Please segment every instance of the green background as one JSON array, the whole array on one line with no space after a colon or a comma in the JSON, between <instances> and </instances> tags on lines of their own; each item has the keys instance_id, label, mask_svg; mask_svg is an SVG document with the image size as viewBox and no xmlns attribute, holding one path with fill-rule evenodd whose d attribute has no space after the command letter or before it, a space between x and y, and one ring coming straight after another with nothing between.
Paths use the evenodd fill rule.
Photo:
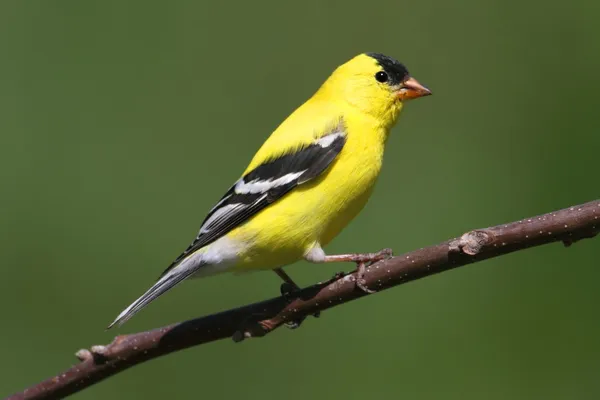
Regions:
<instances>
[{"instance_id":1,"label":"green background","mask_svg":"<svg viewBox=\"0 0 600 400\"><path fill-rule=\"evenodd\" d=\"M400 59L435 95L408 105L388 144L384 169L373 198L362 214L327 248L328 252L369 251L391 246L397 254L457 236L470 229L499 224L598 198L600 11L598 1L346 1L260 2L116 1L88 2L74 1L3 1L0 5L0 228L2 275L0 282L0 395L8 395L71 366L77 349L110 342L115 334L140 331L278 295L279 282L275 274L228 275L187 283L157 301L119 330L107 332L103 329L127 304L143 292L194 236L205 213L239 175L259 145L288 114L310 96L335 67L362 51L379 51ZM382 398L431 399L587 399L600 398L599 239L583 241L568 249L557 244L529 250L424 279L326 312L320 320L310 319L298 331L279 330L265 339L236 343L226 340L193 348L140 365L75 395L78 399L139 398L347 399ZM310 265L303 262L288 269L303 286L328 278L341 267Z\"/></svg>"}]
</instances>

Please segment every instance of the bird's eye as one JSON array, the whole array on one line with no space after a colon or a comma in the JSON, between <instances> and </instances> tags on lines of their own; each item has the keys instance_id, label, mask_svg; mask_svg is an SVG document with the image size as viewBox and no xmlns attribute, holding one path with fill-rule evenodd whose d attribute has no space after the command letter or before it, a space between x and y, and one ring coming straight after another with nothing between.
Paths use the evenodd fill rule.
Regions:
<instances>
[{"instance_id":1,"label":"bird's eye","mask_svg":"<svg viewBox=\"0 0 600 400\"><path fill-rule=\"evenodd\" d=\"M379 82L383 83L388 81L389 78L387 73L383 71L380 71L375 74L375 79Z\"/></svg>"}]
</instances>

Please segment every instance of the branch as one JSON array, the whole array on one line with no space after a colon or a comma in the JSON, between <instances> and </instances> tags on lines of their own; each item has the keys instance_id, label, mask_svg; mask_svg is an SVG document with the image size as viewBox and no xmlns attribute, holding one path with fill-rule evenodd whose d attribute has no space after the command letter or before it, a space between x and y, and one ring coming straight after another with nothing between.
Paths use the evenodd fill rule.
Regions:
<instances>
[{"instance_id":1,"label":"branch","mask_svg":"<svg viewBox=\"0 0 600 400\"><path fill-rule=\"evenodd\" d=\"M62 373L7 398L7 400L36 399L57 399L72 394L139 363L193 346L226 338L233 338L236 342L252 337L263 336L286 322L293 321L367 295L355 287L355 274L351 274L292 293L292 297L280 297L184 322L144 332L116 337L108 346L92 346L90 350L80 350L76 355L82 361ZM594 237L600 230L600 199L585 204L503 225L468 232L458 238L411 252L371 265L365 275L366 286L378 291L479 261L535 246L561 241L567 246L581 239Z\"/></svg>"}]
</instances>

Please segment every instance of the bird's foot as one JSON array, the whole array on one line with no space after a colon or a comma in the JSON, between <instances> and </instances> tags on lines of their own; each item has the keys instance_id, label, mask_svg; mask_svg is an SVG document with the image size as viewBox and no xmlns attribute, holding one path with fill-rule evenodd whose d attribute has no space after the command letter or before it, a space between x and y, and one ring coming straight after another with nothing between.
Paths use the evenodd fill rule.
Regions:
<instances>
[{"instance_id":1,"label":"bird's foot","mask_svg":"<svg viewBox=\"0 0 600 400\"><path fill-rule=\"evenodd\" d=\"M367 268L365 263L363 262L362 262L357 264L357 271L355 283L356 287L362 291L367 294L372 294L376 292L377 291L373 290L369 289L366 285L366 281L364 278L365 273Z\"/></svg>"},{"instance_id":2,"label":"bird's foot","mask_svg":"<svg viewBox=\"0 0 600 400\"><path fill-rule=\"evenodd\" d=\"M297 292L301 290L296 284L291 285L288 281L281 284L280 289L281 295L285 298L288 303L291 303L294 299L294 292ZM292 321L285 322L284 325L289 329L297 329L307 317L303 317ZM320 316L320 311L314 313L312 317L319 318Z\"/></svg>"},{"instance_id":3,"label":"bird's foot","mask_svg":"<svg viewBox=\"0 0 600 400\"><path fill-rule=\"evenodd\" d=\"M357 266L356 287L368 294L375 292L367 288L364 276L367 268L374 263L380 261L391 258L393 255L393 250L386 248L374 253L345 254L324 256L326 257L321 261L329 263L332 262L354 262ZM333 280L340 279L336 275Z\"/></svg>"},{"instance_id":4,"label":"bird's foot","mask_svg":"<svg viewBox=\"0 0 600 400\"><path fill-rule=\"evenodd\" d=\"M281 295L285 298L288 303L292 301L293 300L293 296L292 296L294 292L298 292L300 289L297 285L293 284L291 284L288 282L283 282L280 286L280 291Z\"/></svg>"},{"instance_id":5,"label":"bird's foot","mask_svg":"<svg viewBox=\"0 0 600 400\"><path fill-rule=\"evenodd\" d=\"M304 317L297 319L297 320L285 322L283 325L287 328L291 330L293 330L299 328L306 317Z\"/></svg>"},{"instance_id":6,"label":"bird's foot","mask_svg":"<svg viewBox=\"0 0 600 400\"><path fill-rule=\"evenodd\" d=\"M356 287L362 291L367 294L372 294L377 291L370 289L366 286L366 281L364 278L366 271L367 267L379 261L385 260L390 258L393 256L393 252L391 248L386 248L375 253L363 254L364 258L357 262L357 268L356 279L355 283Z\"/></svg>"}]
</instances>

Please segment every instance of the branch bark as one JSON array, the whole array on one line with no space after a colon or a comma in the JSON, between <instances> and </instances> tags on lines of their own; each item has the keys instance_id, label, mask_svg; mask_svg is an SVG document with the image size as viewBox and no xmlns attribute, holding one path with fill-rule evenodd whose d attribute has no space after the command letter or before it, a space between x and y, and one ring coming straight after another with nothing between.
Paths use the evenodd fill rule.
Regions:
<instances>
[{"instance_id":1,"label":"branch bark","mask_svg":"<svg viewBox=\"0 0 600 400\"><path fill-rule=\"evenodd\" d=\"M7 398L9 400L58 399L70 395L137 364L189 347L226 338L242 341L247 338L263 336L287 322L301 319L307 316L367 295L366 293L356 289L355 282L356 277L354 273L306 288L289 296L276 298L238 308L140 333L118 336L107 346L96 346L78 351L76 355L81 361L62 373ZM561 241L567 246L581 239L594 237L600 230L600 199L588 203L498 226L470 231L461 236L436 245L420 249L371 265L365 275L366 286L378 291L479 261L535 246Z\"/></svg>"}]
</instances>

